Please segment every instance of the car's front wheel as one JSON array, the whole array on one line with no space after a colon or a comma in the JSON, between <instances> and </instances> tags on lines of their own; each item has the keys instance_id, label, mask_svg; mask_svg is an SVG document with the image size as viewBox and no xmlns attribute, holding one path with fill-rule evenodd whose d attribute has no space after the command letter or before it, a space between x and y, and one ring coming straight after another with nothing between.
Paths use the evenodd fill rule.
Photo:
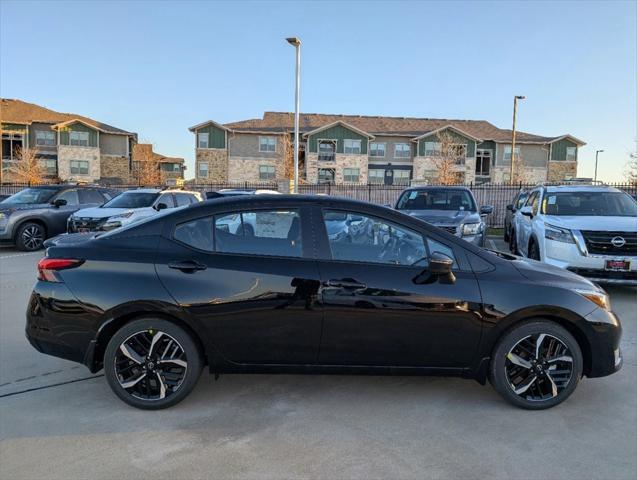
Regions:
<instances>
[{"instance_id":1,"label":"car's front wheel","mask_svg":"<svg viewBox=\"0 0 637 480\"><path fill-rule=\"evenodd\" d=\"M519 255L519 252L517 246L517 241L516 234L515 230L512 229L510 234L509 247L510 252L515 255Z\"/></svg>"},{"instance_id":2,"label":"car's front wheel","mask_svg":"<svg viewBox=\"0 0 637 480\"><path fill-rule=\"evenodd\" d=\"M490 367L490 381L497 391L509 402L519 407L527 409L543 409L552 407L562 402L572 394L581 378L583 367L583 359L580 347L574 337L564 328L552 321L543 318L524 322L512 328L500 339L493 352Z\"/></svg>"},{"instance_id":3,"label":"car's front wheel","mask_svg":"<svg viewBox=\"0 0 637 480\"><path fill-rule=\"evenodd\" d=\"M168 320L145 318L126 324L111 338L105 351L104 362L105 376L111 388L118 397L128 404L141 409L160 409L172 406L184 399L195 386L203 365L202 355L195 341L187 331Z\"/></svg>"},{"instance_id":4,"label":"car's front wheel","mask_svg":"<svg viewBox=\"0 0 637 480\"><path fill-rule=\"evenodd\" d=\"M16 233L15 242L17 248L22 251L35 251L42 248L46 237L46 233L44 228L41 224L33 222L27 222L19 227Z\"/></svg>"}]
</instances>

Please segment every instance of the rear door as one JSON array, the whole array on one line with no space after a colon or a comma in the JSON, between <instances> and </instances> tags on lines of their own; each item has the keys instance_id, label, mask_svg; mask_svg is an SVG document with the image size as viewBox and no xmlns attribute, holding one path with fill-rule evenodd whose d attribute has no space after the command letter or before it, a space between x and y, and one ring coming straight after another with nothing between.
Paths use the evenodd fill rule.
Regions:
<instances>
[{"instance_id":1,"label":"rear door","mask_svg":"<svg viewBox=\"0 0 637 480\"><path fill-rule=\"evenodd\" d=\"M317 300L320 281L317 264L311 257L311 229L308 225L305 209L291 207L228 211L191 220L176 225L170 239L162 240L158 257L157 270L160 278L173 297L206 331L216 349L226 360L239 364L314 364L317 358L322 324L322 307ZM237 220L244 228L229 229Z\"/></svg>"}]
</instances>

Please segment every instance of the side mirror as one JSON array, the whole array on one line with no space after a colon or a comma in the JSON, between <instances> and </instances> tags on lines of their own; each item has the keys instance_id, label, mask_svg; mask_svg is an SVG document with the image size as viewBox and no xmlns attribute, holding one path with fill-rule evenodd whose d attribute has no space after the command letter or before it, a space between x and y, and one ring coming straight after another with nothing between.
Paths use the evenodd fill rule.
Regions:
<instances>
[{"instance_id":1,"label":"side mirror","mask_svg":"<svg viewBox=\"0 0 637 480\"><path fill-rule=\"evenodd\" d=\"M157 204L155 208L158 211L162 211L160 210L166 209L168 208L167 204L161 202Z\"/></svg>"},{"instance_id":2,"label":"side mirror","mask_svg":"<svg viewBox=\"0 0 637 480\"><path fill-rule=\"evenodd\" d=\"M421 273L412 279L415 284L431 284L437 281L442 284L451 284L455 283L456 278L452 271L453 259L443 253L437 252L433 252L428 260L428 267Z\"/></svg>"},{"instance_id":3,"label":"side mirror","mask_svg":"<svg viewBox=\"0 0 637 480\"><path fill-rule=\"evenodd\" d=\"M480 209L480 215L487 215L493 213L494 207L491 205L482 205Z\"/></svg>"},{"instance_id":4,"label":"side mirror","mask_svg":"<svg viewBox=\"0 0 637 480\"><path fill-rule=\"evenodd\" d=\"M56 208L67 205L67 200L60 198L58 198L52 202L52 205Z\"/></svg>"},{"instance_id":5,"label":"side mirror","mask_svg":"<svg viewBox=\"0 0 637 480\"><path fill-rule=\"evenodd\" d=\"M533 217L532 208L529 204L528 206L524 206L520 209L520 213L525 216L527 216L531 218Z\"/></svg>"},{"instance_id":6,"label":"side mirror","mask_svg":"<svg viewBox=\"0 0 637 480\"><path fill-rule=\"evenodd\" d=\"M506 205L506 210L511 211L515 210L514 209L514 205L513 204L510 204Z\"/></svg>"}]
</instances>

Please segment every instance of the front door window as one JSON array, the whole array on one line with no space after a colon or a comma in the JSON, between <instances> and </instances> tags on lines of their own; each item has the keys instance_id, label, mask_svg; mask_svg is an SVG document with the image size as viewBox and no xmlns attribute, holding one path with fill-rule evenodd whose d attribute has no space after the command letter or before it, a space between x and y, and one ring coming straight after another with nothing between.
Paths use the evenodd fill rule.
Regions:
<instances>
[{"instance_id":1,"label":"front door window","mask_svg":"<svg viewBox=\"0 0 637 480\"><path fill-rule=\"evenodd\" d=\"M475 175L478 177L488 177L490 174L491 154L492 154L491 150L477 150L476 155L476 164Z\"/></svg>"}]
</instances>

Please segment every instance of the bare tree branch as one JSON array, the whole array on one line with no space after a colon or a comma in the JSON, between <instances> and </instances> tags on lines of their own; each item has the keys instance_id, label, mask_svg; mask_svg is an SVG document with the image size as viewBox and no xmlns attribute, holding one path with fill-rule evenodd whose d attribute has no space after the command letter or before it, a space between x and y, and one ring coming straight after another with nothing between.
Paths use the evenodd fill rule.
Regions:
<instances>
[{"instance_id":1,"label":"bare tree branch","mask_svg":"<svg viewBox=\"0 0 637 480\"><path fill-rule=\"evenodd\" d=\"M15 151L15 161L8 167L8 173L15 178L15 181L33 183L41 183L45 180L46 170L37 155L37 150L26 148L18 146Z\"/></svg>"}]
</instances>

